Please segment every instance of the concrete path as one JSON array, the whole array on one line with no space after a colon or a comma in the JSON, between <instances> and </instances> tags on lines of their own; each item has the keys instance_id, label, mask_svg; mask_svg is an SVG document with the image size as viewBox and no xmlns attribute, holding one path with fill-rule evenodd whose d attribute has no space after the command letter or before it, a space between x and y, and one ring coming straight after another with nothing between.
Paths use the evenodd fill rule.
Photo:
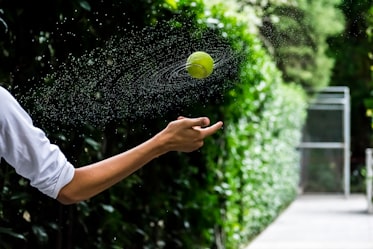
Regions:
<instances>
[{"instance_id":1,"label":"concrete path","mask_svg":"<svg viewBox=\"0 0 373 249\"><path fill-rule=\"evenodd\" d=\"M348 199L341 195L302 195L295 200L282 214L245 249L373 249L373 214L368 214L366 197L363 195L351 195Z\"/></svg>"}]
</instances>

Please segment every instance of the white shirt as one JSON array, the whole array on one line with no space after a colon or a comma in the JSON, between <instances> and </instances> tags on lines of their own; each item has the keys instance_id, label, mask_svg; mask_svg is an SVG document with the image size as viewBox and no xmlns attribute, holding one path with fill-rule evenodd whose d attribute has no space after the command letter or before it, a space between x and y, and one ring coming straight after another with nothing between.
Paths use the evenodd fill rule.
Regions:
<instances>
[{"instance_id":1,"label":"white shirt","mask_svg":"<svg viewBox=\"0 0 373 249\"><path fill-rule=\"evenodd\" d=\"M53 198L56 198L61 188L71 181L74 175L74 167L67 160L65 156L60 150L58 146L51 143L42 130L34 126L31 118L10 93L5 89L0 86L0 158L4 158L9 164L13 166L18 174L30 180L31 186L35 187L45 194Z\"/></svg>"}]
</instances>

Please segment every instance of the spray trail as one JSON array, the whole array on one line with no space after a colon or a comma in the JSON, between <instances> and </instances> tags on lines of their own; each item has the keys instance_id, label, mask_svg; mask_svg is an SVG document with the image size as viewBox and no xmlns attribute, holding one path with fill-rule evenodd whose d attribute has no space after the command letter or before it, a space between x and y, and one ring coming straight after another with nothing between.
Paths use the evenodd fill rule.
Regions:
<instances>
[{"instance_id":1,"label":"spray trail","mask_svg":"<svg viewBox=\"0 0 373 249\"><path fill-rule=\"evenodd\" d=\"M213 96L221 96L225 90L232 86L232 78L236 77L238 70L239 58L224 39L212 30L199 30L193 33L188 32L184 29L167 26L150 27L122 36L114 36L102 47L89 52L79 57L70 57L68 61L54 72L46 77L45 82L41 83L31 96L33 102L37 103L36 111L41 113L48 121L70 125L89 124L101 126L112 120L135 120L139 118L162 116L166 112L182 109L197 103L202 104ZM190 77L185 68L186 59L193 52L198 50L207 52L215 59L214 72L207 79L194 79Z\"/></svg>"}]
</instances>

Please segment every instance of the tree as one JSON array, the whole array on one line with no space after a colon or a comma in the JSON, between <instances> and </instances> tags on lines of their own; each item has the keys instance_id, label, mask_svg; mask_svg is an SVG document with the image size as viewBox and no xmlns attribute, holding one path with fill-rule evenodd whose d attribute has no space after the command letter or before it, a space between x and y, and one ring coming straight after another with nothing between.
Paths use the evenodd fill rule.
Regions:
<instances>
[{"instance_id":1,"label":"tree","mask_svg":"<svg viewBox=\"0 0 373 249\"><path fill-rule=\"evenodd\" d=\"M352 176L361 174L358 172L365 163L365 148L372 146L371 135L371 129L370 118L366 116L366 112L369 107L364 105L364 100L368 99L372 99L371 91L373 90L371 68L371 60L368 55L372 50L372 42L368 40L367 29L369 30L369 21L371 18L370 11L373 3L369 0L365 0L356 2L352 1L344 0L341 7L346 19L346 28L342 34L332 37L328 40L330 47L329 54L335 58L335 65L332 72L331 81L332 85L344 85L349 87L351 92L351 163L352 170L356 172Z\"/></svg>"},{"instance_id":2,"label":"tree","mask_svg":"<svg viewBox=\"0 0 373 249\"><path fill-rule=\"evenodd\" d=\"M296 1L269 1L267 5L263 7L263 22L260 29L263 41L267 48L273 55L287 82L294 82L302 85L305 89L316 90L326 86L330 83L331 72L334 64L334 58L327 55L328 47L327 39L332 36L340 33L344 27L344 19L341 11L338 7L341 1L337 0L330 1L328 0L314 1L298 0Z\"/></svg>"}]
</instances>

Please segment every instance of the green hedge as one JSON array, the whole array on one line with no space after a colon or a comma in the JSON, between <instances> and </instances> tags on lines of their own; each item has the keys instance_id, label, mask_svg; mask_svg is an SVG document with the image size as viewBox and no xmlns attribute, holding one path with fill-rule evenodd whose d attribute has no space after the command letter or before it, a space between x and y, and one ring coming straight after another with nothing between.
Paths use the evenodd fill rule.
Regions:
<instances>
[{"instance_id":1,"label":"green hedge","mask_svg":"<svg viewBox=\"0 0 373 249\"><path fill-rule=\"evenodd\" d=\"M224 176L220 186L226 194L226 207L223 225L226 236L226 242L227 248L236 248L254 237L260 232L296 197L297 191L299 172L298 168L299 162L298 158L299 154L295 149L300 139L300 131L304 116L304 100L301 96L301 89L283 84L272 84L268 82L269 89L259 90L260 94L266 94L268 99L263 104L262 110L252 110L254 99L249 100L249 96L243 92L241 97L246 96L246 101L233 103L229 108L233 113L234 109L243 111L243 115L236 120L227 118L227 125L225 135L225 156L219 165Z\"/></svg>"},{"instance_id":2,"label":"green hedge","mask_svg":"<svg viewBox=\"0 0 373 249\"><path fill-rule=\"evenodd\" d=\"M222 8L213 7L210 14L218 19L223 25L216 26L225 27L222 31L232 37L233 47L245 55L246 60L242 63L240 78L235 88L229 92L221 109L221 113L224 117L225 125L224 134L208 147L206 155L211 172L215 172L217 181L214 188L217 192L221 201L221 210L222 242L227 248L237 248L247 243L268 225L295 197L297 192L299 173L299 154L296 148L300 140L301 130L306 114L306 93L298 86L285 84L279 71L273 61L265 51L253 32L249 32L250 26L243 18L226 16L226 12L221 12Z\"/></svg>"}]
</instances>

